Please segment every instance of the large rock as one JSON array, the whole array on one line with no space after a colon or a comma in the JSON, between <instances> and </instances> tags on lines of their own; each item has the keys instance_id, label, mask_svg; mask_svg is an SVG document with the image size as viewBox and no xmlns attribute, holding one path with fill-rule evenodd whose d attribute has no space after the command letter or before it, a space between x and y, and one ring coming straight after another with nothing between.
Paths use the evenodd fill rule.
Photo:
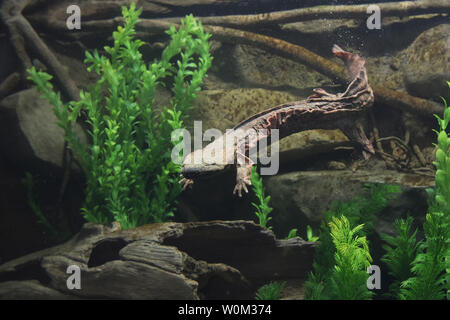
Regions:
<instances>
[{"instance_id":1,"label":"large rock","mask_svg":"<svg viewBox=\"0 0 450 320\"><path fill-rule=\"evenodd\" d=\"M450 81L450 24L441 24L422 33L411 45L405 52L405 57L403 66L404 80L407 90L413 95L426 98L439 99L440 95L450 99L449 90L446 81Z\"/></svg>"},{"instance_id":2,"label":"large rock","mask_svg":"<svg viewBox=\"0 0 450 320\"><path fill-rule=\"evenodd\" d=\"M328 78L313 69L302 64L271 53L253 46L245 45L236 45L231 57L235 66L235 72L239 79L240 85L246 87L253 87L279 89L289 89L304 96L310 95L313 88L330 86L334 83Z\"/></svg>"},{"instance_id":3,"label":"large rock","mask_svg":"<svg viewBox=\"0 0 450 320\"><path fill-rule=\"evenodd\" d=\"M122 230L115 224L111 227L89 223L73 238L65 244L28 255L6 263L0 266L0 299L95 299L99 298L110 299L248 299L253 298L257 287L275 279L303 279L311 268L314 250L314 243L306 242L299 238L287 240L276 240L272 232L248 221L213 221L193 223L164 223L148 225L134 229ZM77 265L81 271L80 281L81 289L68 289L67 280L71 276L67 272L68 266Z\"/></svg>"},{"instance_id":4,"label":"large rock","mask_svg":"<svg viewBox=\"0 0 450 320\"><path fill-rule=\"evenodd\" d=\"M13 163L21 165L27 168L35 166L37 170L43 167L62 167L63 160L64 140L64 131L57 124L57 120L52 110L53 106L46 100L42 98L35 88L18 92L3 99L0 104L0 137L0 147L5 157ZM80 126L76 124L73 129L82 142L86 143L87 139L86 135Z\"/></svg>"},{"instance_id":5,"label":"large rock","mask_svg":"<svg viewBox=\"0 0 450 320\"><path fill-rule=\"evenodd\" d=\"M404 218L408 212L422 222L427 209L427 197L425 188L435 185L432 177L374 168L370 170L358 170L354 173L350 170L294 172L267 177L264 181L267 190L267 194L271 196L271 205L274 209L272 216L274 229L277 234L287 234L290 228L298 227L303 235L307 225L318 227L323 218L323 214L334 201L348 201L364 193L363 185L367 183L400 185L402 193L394 200L390 201L389 206L378 216L375 227L375 231L378 235L382 233L394 234L393 221L398 218Z\"/></svg>"}]
</instances>

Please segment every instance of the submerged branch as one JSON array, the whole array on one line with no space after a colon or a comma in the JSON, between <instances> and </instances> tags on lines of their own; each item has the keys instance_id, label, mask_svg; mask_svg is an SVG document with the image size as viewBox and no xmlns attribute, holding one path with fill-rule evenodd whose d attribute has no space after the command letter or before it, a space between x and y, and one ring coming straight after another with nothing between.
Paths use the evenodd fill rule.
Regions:
<instances>
[{"instance_id":1,"label":"submerged branch","mask_svg":"<svg viewBox=\"0 0 450 320\"><path fill-rule=\"evenodd\" d=\"M21 79L20 73L16 72L15 72L11 74L1 83L0 84L0 99L9 95L18 85Z\"/></svg>"},{"instance_id":2,"label":"submerged branch","mask_svg":"<svg viewBox=\"0 0 450 320\"><path fill-rule=\"evenodd\" d=\"M204 29L212 34L216 40L224 42L252 45L278 54L308 66L333 80L343 83L348 81L343 67L310 51L305 48L280 39L247 31L211 25L205 25ZM16 36L21 36L27 41L27 45L38 54L42 61L48 65L58 81L70 98L76 100L78 95L75 84L53 54L43 42L29 23L20 13L22 7L16 4L18 9L14 14L14 18L4 20ZM284 23L303 19L330 18L330 14L336 18L355 17L366 13L367 5L345 5L343 6L323 6L285 11L266 14L245 16L246 22L240 21L238 26L266 23ZM377 85L372 85L377 101L395 108L428 116L437 113L442 113L442 107L436 103ZM450 4L439 1L435 2L424 1L385 3L378 4L384 15L401 15L436 12L448 12ZM137 26L140 31L161 33L168 29L172 23L170 19L141 19ZM117 17L116 18L83 22L83 32L109 30L124 22L122 18ZM47 19L39 22L53 32L59 33L66 28L65 23L51 14ZM221 19L235 18L240 16L231 16L229 17L212 17L204 18L204 23L222 24ZM6 6L2 6L3 16L7 15Z\"/></svg>"},{"instance_id":3,"label":"submerged branch","mask_svg":"<svg viewBox=\"0 0 450 320\"><path fill-rule=\"evenodd\" d=\"M290 43L286 41L268 36L245 31L217 26L204 26L205 30L211 33L216 40L226 42L253 45L286 57L292 60L308 66L320 73L332 79L342 83L347 83L348 79L344 68L336 63L320 56L313 52L301 46ZM438 104L428 100L412 96L406 93L393 90L380 85L372 85L375 95L376 101L380 102L386 105L405 111L412 112L427 116L431 116L434 114L442 114L443 108ZM144 29L154 30L166 25L166 21L148 20L142 19L139 25Z\"/></svg>"},{"instance_id":4,"label":"submerged branch","mask_svg":"<svg viewBox=\"0 0 450 320\"><path fill-rule=\"evenodd\" d=\"M260 26L272 24L280 24L321 19L367 19L368 15L367 10L369 4L361 4L359 5L326 5L282 11L249 15L231 15L225 16L203 17L199 17L203 24L222 26L235 27L239 28L253 26ZM450 10L450 2L414 1L403 1L401 2L380 3L374 4L380 8L383 17L392 16L407 16L437 13L441 13L448 14ZM179 22L180 18L170 18L165 20L175 23Z\"/></svg>"},{"instance_id":5,"label":"submerged branch","mask_svg":"<svg viewBox=\"0 0 450 320\"><path fill-rule=\"evenodd\" d=\"M343 84L347 83L348 79L345 71L342 66L319 55L301 46L293 44L283 40L272 37L251 32L218 26L206 25L203 29L212 34L215 40L236 44L252 45L285 57L308 66L320 73L334 80ZM434 114L440 114L444 111L439 104L428 100L412 96L406 93L393 90L380 85L372 85L375 95L376 101L400 110L411 112L426 116L431 116ZM110 19L84 22L83 26L83 30L87 32L96 30L97 32L114 29L123 22L121 17ZM162 19L141 19L137 25L137 30L147 32L160 33L169 28L172 23ZM47 21L46 27L57 32L63 22L53 21Z\"/></svg>"},{"instance_id":6,"label":"submerged branch","mask_svg":"<svg viewBox=\"0 0 450 320\"><path fill-rule=\"evenodd\" d=\"M66 95L72 100L79 100L78 88L66 70L54 54L40 37L26 18L22 15L22 11L30 1L21 0L19 1L5 1L0 7L0 16L3 20L10 34L10 40L22 64L23 69L31 68L31 60L29 56L28 50L36 54L48 66L50 70L55 76L56 80Z\"/></svg>"}]
</instances>

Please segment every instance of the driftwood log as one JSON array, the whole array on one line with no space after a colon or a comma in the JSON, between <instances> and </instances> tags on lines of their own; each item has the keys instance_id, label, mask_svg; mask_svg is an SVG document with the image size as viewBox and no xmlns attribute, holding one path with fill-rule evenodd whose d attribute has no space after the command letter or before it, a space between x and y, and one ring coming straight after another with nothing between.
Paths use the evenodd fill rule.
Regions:
<instances>
[{"instance_id":1,"label":"driftwood log","mask_svg":"<svg viewBox=\"0 0 450 320\"><path fill-rule=\"evenodd\" d=\"M66 243L55 247L40 251L0 265L0 299L189 299L252 299L257 288L261 285L276 279L305 279L312 265L315 244L298 238L286 240L276 240L272 232L248 221L212 221L189 223L164 223L148 225L133 229L123 230L116 224L110 227L87 223L78 234ZM80 269L80 289L69 289L66 282L71 275L67 270L73 264Z\"/></svg>"}]
</instances>

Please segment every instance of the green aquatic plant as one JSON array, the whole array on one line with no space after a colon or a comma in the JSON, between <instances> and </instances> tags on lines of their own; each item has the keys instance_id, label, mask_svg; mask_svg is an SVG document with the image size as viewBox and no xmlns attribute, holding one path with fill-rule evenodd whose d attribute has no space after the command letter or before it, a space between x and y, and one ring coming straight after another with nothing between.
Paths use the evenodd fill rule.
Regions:
<instances>
[{"instance_id":1,"label":"green aquatic plant","mask_svg":"<svg viewBox=\"0 0 450 320\"><path fill-rule=\"evenodd\" d=\"M432 212L427 214L424 225L425 235L425 240L420 249L413 263L411 270L414 276L402 282L399 295L401 299L410 300L440 300L445 298L448 285L446 282L446 268L448 268L449 246L449 225L441 212Z\"/></svg>"},{"instance_id":2,"label":"green aquatic plant","mask_svg":"<svg viewBox=\"0 0 450 320\"><path fill-rule=\"evenodd\" d=\"M294 228L290 230L286 238L284 239L289 239L297 237L297 235L298 229Z\"/></svg>"},{"instance_id":3,"label":"green aquatic plant","mask_svg":"<svg viewBox=\"0 0 450 320\"><path fill-rule=\"evenodd\" d=\"M275 281L268 284L264 285L257 290L256 296L256 300L279 300L282 292L286 284L286 282L279 282Z\"/></svg>"},{"instance_id":4,"label":"green aquatic plant","mask_svg":"<svg viewBox=\"0 0 450 320\"><path fill-rule=\"evenodd\" d=\"M322 232L321 237L320 251L316 253L316 258L314 262L314 272L311 273L306 283L306 298L312 300L326 300L330 299L349 300L357 300L370 299L373 293L368 289L366 284L368 276L366 269L370 266L371 258L367 241L363 231L364 225L362 224L352 227L350 221L345 216L331 217L331 221L328 224L328 232Z\"/></svg>"},{"instance_id":5,"label":"green aquatic plant","mask_svg":"<svg viewBox=\"0 0 450 320\"><path fill-rule=\"evenodd\" d=\"M366 233L372 232L377 214L387 206L389 200L394 199L401 190L400 186L381 184L364 184L363 190L367 196L365 195L358 196L349 201L343 202L334 202L331 207L325 214L327 217L343 215L349 219L352 224L364 224L364 229Z\"/></svg>"},{"instance_id":6,"label":"green aquatic plant","mask_svg":"<svg viewBox=\"0 0 450 320\"><path fill-rule=\"evenodd\" d=\"M412 230L413 219L410 216L405 219L397 219L394 223L394 227L397 233L395 237L385 234L381 235L382 240L387 243L382 246L386 253L385 253L381 259L386 264L389 269L389 274L395 279L389 286L389 295L393 298L398 298L400 291L400 283L406 280L413 276L411 269L421 242L416 239L417 229Z\"/></svg>"},{"instance_id":7,"label":"green aquatic plant","mask_svg":"<svg viewBox=\"0 0 450 320\"><path fill-rule=\"evenodd\" d=\"M166 32L170 38L170 44L163 50L160 60L145 64L139 49L145 43L135 37L135 26L142 11L131 4L130 8L122 7L124 22L113 34L113 46L103 47L107 55L100 55L96 50L92 53L86 52L85 62L88 66L88 71L94 71L99 77L98 81L86 91L80 91L80 100L63 103L59 94L53 91L50 75L34 68L29 70L31 80L52 105L60 127L64 129L67 142L84 172L86 180L85 203L82 211L87 221L102 223L119 222L124 229L148 223L166 221L173 216L176 198L182 190L178 183L180 167L171 160L171 150L182 138L171 139L171 134L174 130L182 128L186 113L190 109L211 64L209 34L204 32L201 24L191 15L186 16L177 30L173 25ZM83 145L71 127L81 115L87 119L92 145ZM169 107L155 109L155 94L157 87L171 84L173 96Z\"/></svg>"},{"instance_id":8,"label":"green aquatic plant","mask_svg":"<svg viewBox=\"0 0 450 320\"><path fill-rule=\"evenodd\" d=\"M318 241L319 239L319 237L313 235L313 231L310 225L307 225L306 232L307 237L307 241L314 242Z\"/></svg>"},{"instance_id":9,"label":"green aquatic plant","mask_svg":"<svg viewBox=\"0 0 450 320\"><path fill-rule=\"evenodd\" d=\"M319 230L319 235L320 241L316 249L313 264L313 271L309 273L308 279L305 284L306 291L305 294L305 298L311 300L319 300L330 299L330 279L335 263L334 254L336 250L330 234L329 226L326 219L321 222L321 226Z\"/></svg>"},{"instance_id":10,"label":"green aquatic plant","mask_svg":"<svg viewBox=\"0 0 450 320\"><path fill-rule=\"evenodd\" d=\"M262 179L259 175L255 166L253 166L251 170L251 182L252 188L258 200L258 203L251 203L256 209L255 213L258 219L260 225L265 228L271 229L271 226L266 225L272 218L268 215L272 212L273 208L270 207L269 204L271 197L269 196L265 196L265 192L263 184Z\"/></svg>"},{"instance_id":11,"label":"green aquatic plant","mask_svg":"<svg viewBox=\"0 0 450 320\"><path fill-rule=\"evenodd\" d=\"M411 270L414 276L402 282L400 293L401 299L411 299L416 300L420 299L439 300L443 299L449 295L450 267L450 138L447 129L450 118L450 108L444 98L444 115L443 119L436 115L440 129L439 131L435 131L437 135L436 154L436 161L433 163L437 170L435 176L435 190L428 190L430 197L430 203L424 226L425 240L421 245L418 253L413 263Z\"/></svg>"},{"instance_id":12,"label":"green aquatic plant","mask_svg":"<svg viewBox=\"0 0 450 320\"><path fill-rule=\"evenodd\" d=\"M367 288L367 280L368 276L366 271L372 260L369 250L368 243L365 236L358 235L364 226L361 224L352 228L350 222L344 215L339 218L333 217L329 224L331 236L336 249L335 256L335 265L330 279L331 287L333 295L329 298L335 299L352 300L366 300L371 298L374 293Z\"/></svg>"},{"instance_id":13,"label":"green aquatic plant","mask_svg":"<svg viewBox=\"0 0 450 320\"><path fill-rule=\"evenodd\" d=\"M64 241L68 239L69 234L61 231L52 223L50 217L43 213L36 199L34 189L35 182L31 173L26 172L22 182L26 189L27 203L37 218L37 222L41 227L48 240L53 243L59 243Z\"/></svg>"},{"instance_id":14,"label":"green aquatic plant","mask_svg":"<svg viewBox=\"0 0 450 320\"><path fill-rule=\"evenodd\" d=\"M376 185L367 184L363 187L366 195L359 196L349 201L343 202L335 202L331 204L331 208L325 212L325 217L321 224L318 237L320 241L317 247L313 264L313 270L310 274L306 283L306 298L311 300L334 299L343 299L332 285L330 280L335 272L336 258L335 260L336 247L331 234L330 223L334 217L345 217L349 222L351 226L363 225L363 229L359 231L360 235L364 236L372 231L375 219L377 214L386 207L389 200L394 198L401 189L397 186L380 184Z\"/></svg>"}]
</instances>

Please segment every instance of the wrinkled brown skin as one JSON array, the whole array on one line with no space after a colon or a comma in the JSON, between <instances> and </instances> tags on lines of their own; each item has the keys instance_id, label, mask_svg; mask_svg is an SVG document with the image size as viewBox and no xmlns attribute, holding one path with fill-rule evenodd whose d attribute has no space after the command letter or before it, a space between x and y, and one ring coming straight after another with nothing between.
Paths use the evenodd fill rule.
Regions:
<instances>
[{"instance_id":1,"label":"wrinkled brown skin","mask_svg":"<svg viewBox=\"0 0 450 320\"><path fill-rule=\"evenodd\" d=\"M237 150L248 150L256 146L259 140L270 136L272 129L279 129L279 139L301 131L316 129L341 129L362 153L365 158L374 153L373 146L364 133L363 126L366 111L373 105L374 95L371 87L369 86L365 67L365 60L359 56L343 50L335 44L331 51L345 63L349 77L351 81L345 92L336 94L329 93L322 89L314 89L314 93L307 100L288 103L274 107L254 115L233 128L233 132L240 130L252 132L262 129L266 129L265 135L247 135L247 139L239 139L227 149L223 151L226 156L232 155L231 166L229 161L222 164L204 160L201 164L191 164L194 152L198 153L208 148L210 150L220 139L214 141L203 149L194 151L185 158L181 172L184 178L179 182L184 184L184 189L188 186L193 184L194 178L211 175L215 172L232 166L236 166L236 184L233 193L242 196L242 190L248 192L247 185L251 185L250 174L253 162Z\"/></svg>"}]
</instances>

